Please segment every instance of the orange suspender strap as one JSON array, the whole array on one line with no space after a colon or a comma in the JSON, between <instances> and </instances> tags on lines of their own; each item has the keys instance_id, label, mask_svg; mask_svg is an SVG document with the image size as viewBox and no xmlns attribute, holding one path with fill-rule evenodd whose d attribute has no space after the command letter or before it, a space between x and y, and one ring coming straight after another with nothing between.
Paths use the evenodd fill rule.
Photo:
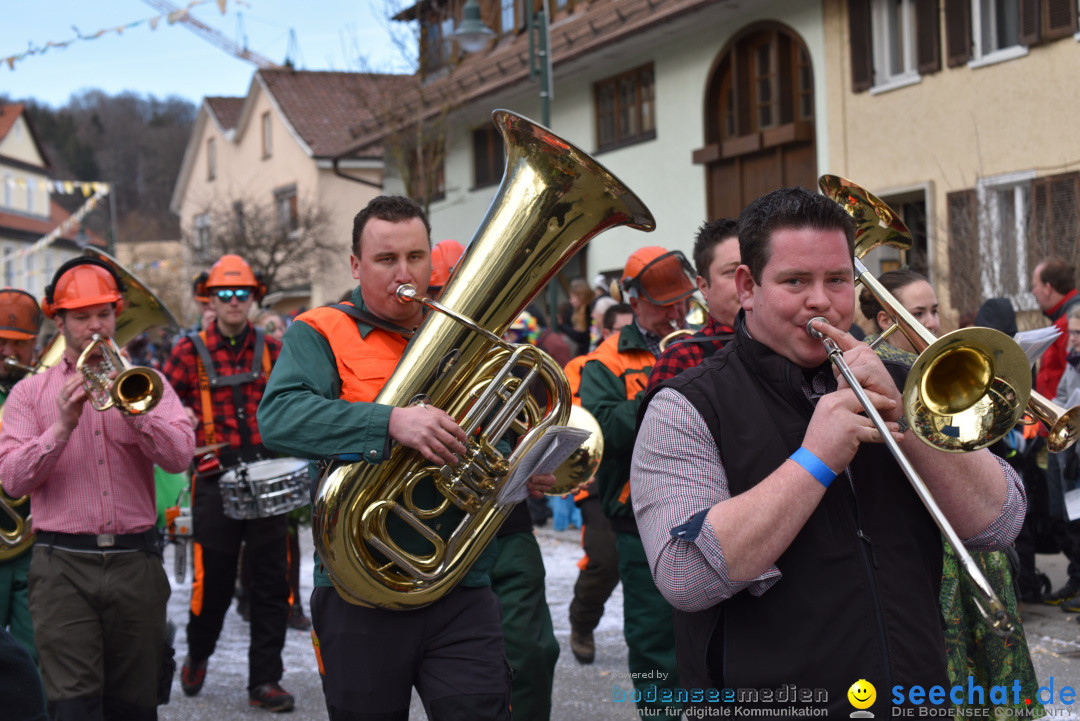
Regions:
<instances>
[{"instance_id":1,"label":"orange suspender strap","mask_svg":"<svg viewBox=\"0 0 1080 721\"><path fill-rule=\"evenodd\" d=\"M208 375L199 355L197 352L196 356L203 422L206 446L216 443L216 437L212 411L211 398ZM206 330L201 330L198 335L203 345L207 345Z\"/></svg>"}]
</instances>

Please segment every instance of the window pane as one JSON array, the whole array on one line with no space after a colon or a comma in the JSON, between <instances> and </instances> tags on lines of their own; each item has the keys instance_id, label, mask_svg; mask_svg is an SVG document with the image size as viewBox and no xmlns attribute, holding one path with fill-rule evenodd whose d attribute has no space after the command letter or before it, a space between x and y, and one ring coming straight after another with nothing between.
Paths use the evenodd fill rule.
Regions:
<instances>
[{"instance_id":1,"label":"window pane","mask_svg":"<svg viewBox=\"0 0 1080 721\"><path fill-rule=\"evenodd\" d=\"M649 69L642 72L640 77L641 127L642 132L647 132L655 129L655 116L653 98L654 91L652 70Z\"/></svg>"},{"instance_id":2,"label":"window pane","mask_svg":"<svg viewBox=\"0 0 1080 721\"><path fill-rule=\"evenodd\" d=\"M515 17L515 10L516 0L502 0L501 7L501 28L503 33L508 33L516 30Z\"/></svg>"},{"instance_id":3,"label":"window pane","mask_svg":"<svg viewBox=\"0 0 1080 721\"><path fill-rule=\"evenodd\" d=\"M620 135L624 137L638 135L637 108L635 83L633 78L625 78L620 82L619 95L619 127Z\"/></svg>"}]
</instances>

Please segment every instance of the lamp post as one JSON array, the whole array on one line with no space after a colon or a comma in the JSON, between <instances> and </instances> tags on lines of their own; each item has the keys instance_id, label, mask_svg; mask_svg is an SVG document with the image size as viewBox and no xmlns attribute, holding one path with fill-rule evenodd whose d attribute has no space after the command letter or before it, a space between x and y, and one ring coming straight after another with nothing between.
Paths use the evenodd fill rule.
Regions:
<instances>
[{"instance_id":1,"label":"lamp post","mask_svg":"<svg viewBox=\"0 0 1080 721\"><path fill-rule=\"evenodd\" d=\"M529 81L539 80L540 90L541 124L547 128L551 127L551 102L553 98L552 67L549 34L549 9L548 0L543 0L541 9L526 14L526 26L529 43ZM462 21L452 35L465 52L473 53L481 51L496 34L482 21L479 0L467 0L463 8ZM553 281L549 286L549 327L557 328L557 289Z\"/></svg>"}]
</instances>

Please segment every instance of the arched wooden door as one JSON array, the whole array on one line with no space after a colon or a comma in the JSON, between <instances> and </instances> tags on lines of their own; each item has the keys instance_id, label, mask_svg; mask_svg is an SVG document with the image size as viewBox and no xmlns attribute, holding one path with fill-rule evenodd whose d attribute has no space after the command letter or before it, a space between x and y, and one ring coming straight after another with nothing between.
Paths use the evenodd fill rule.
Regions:
<instances>
[{"instance_id":1,"label":"arched wooden door","mask_svg":"<svg viewBox=\"0 0 1080 721\"><path fill-rule=\"evenodd\" d=\"M804 43L791 29L776 23L751 25L731 40L718 57L707 87L705 101L705 146L694 152L694 163L705 165L708 218L736 217L746 203L773 189L793 185L816 189L817 169L814 124L813 70Z\"/></svg>"}]
</instances>

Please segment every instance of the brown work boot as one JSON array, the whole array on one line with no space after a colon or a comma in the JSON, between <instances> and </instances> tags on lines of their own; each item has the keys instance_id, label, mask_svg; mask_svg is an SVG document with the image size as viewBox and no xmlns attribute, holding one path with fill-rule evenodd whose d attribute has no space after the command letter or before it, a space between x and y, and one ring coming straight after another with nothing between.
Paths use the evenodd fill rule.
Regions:
<instances>
[{"instance_id":1,"label":"brown work boot","mask_svg":"<svg viewBox=\"0 0 1080 721\"><path fill-rule=\"evenodd\" d=\"M576 660L582 664L590 664L594 662L595 656L595 645L592 631L584 632L580 632L576 629L572 629L570 639L570 644L571 650Z\"/></svg>"}]
</instances>

